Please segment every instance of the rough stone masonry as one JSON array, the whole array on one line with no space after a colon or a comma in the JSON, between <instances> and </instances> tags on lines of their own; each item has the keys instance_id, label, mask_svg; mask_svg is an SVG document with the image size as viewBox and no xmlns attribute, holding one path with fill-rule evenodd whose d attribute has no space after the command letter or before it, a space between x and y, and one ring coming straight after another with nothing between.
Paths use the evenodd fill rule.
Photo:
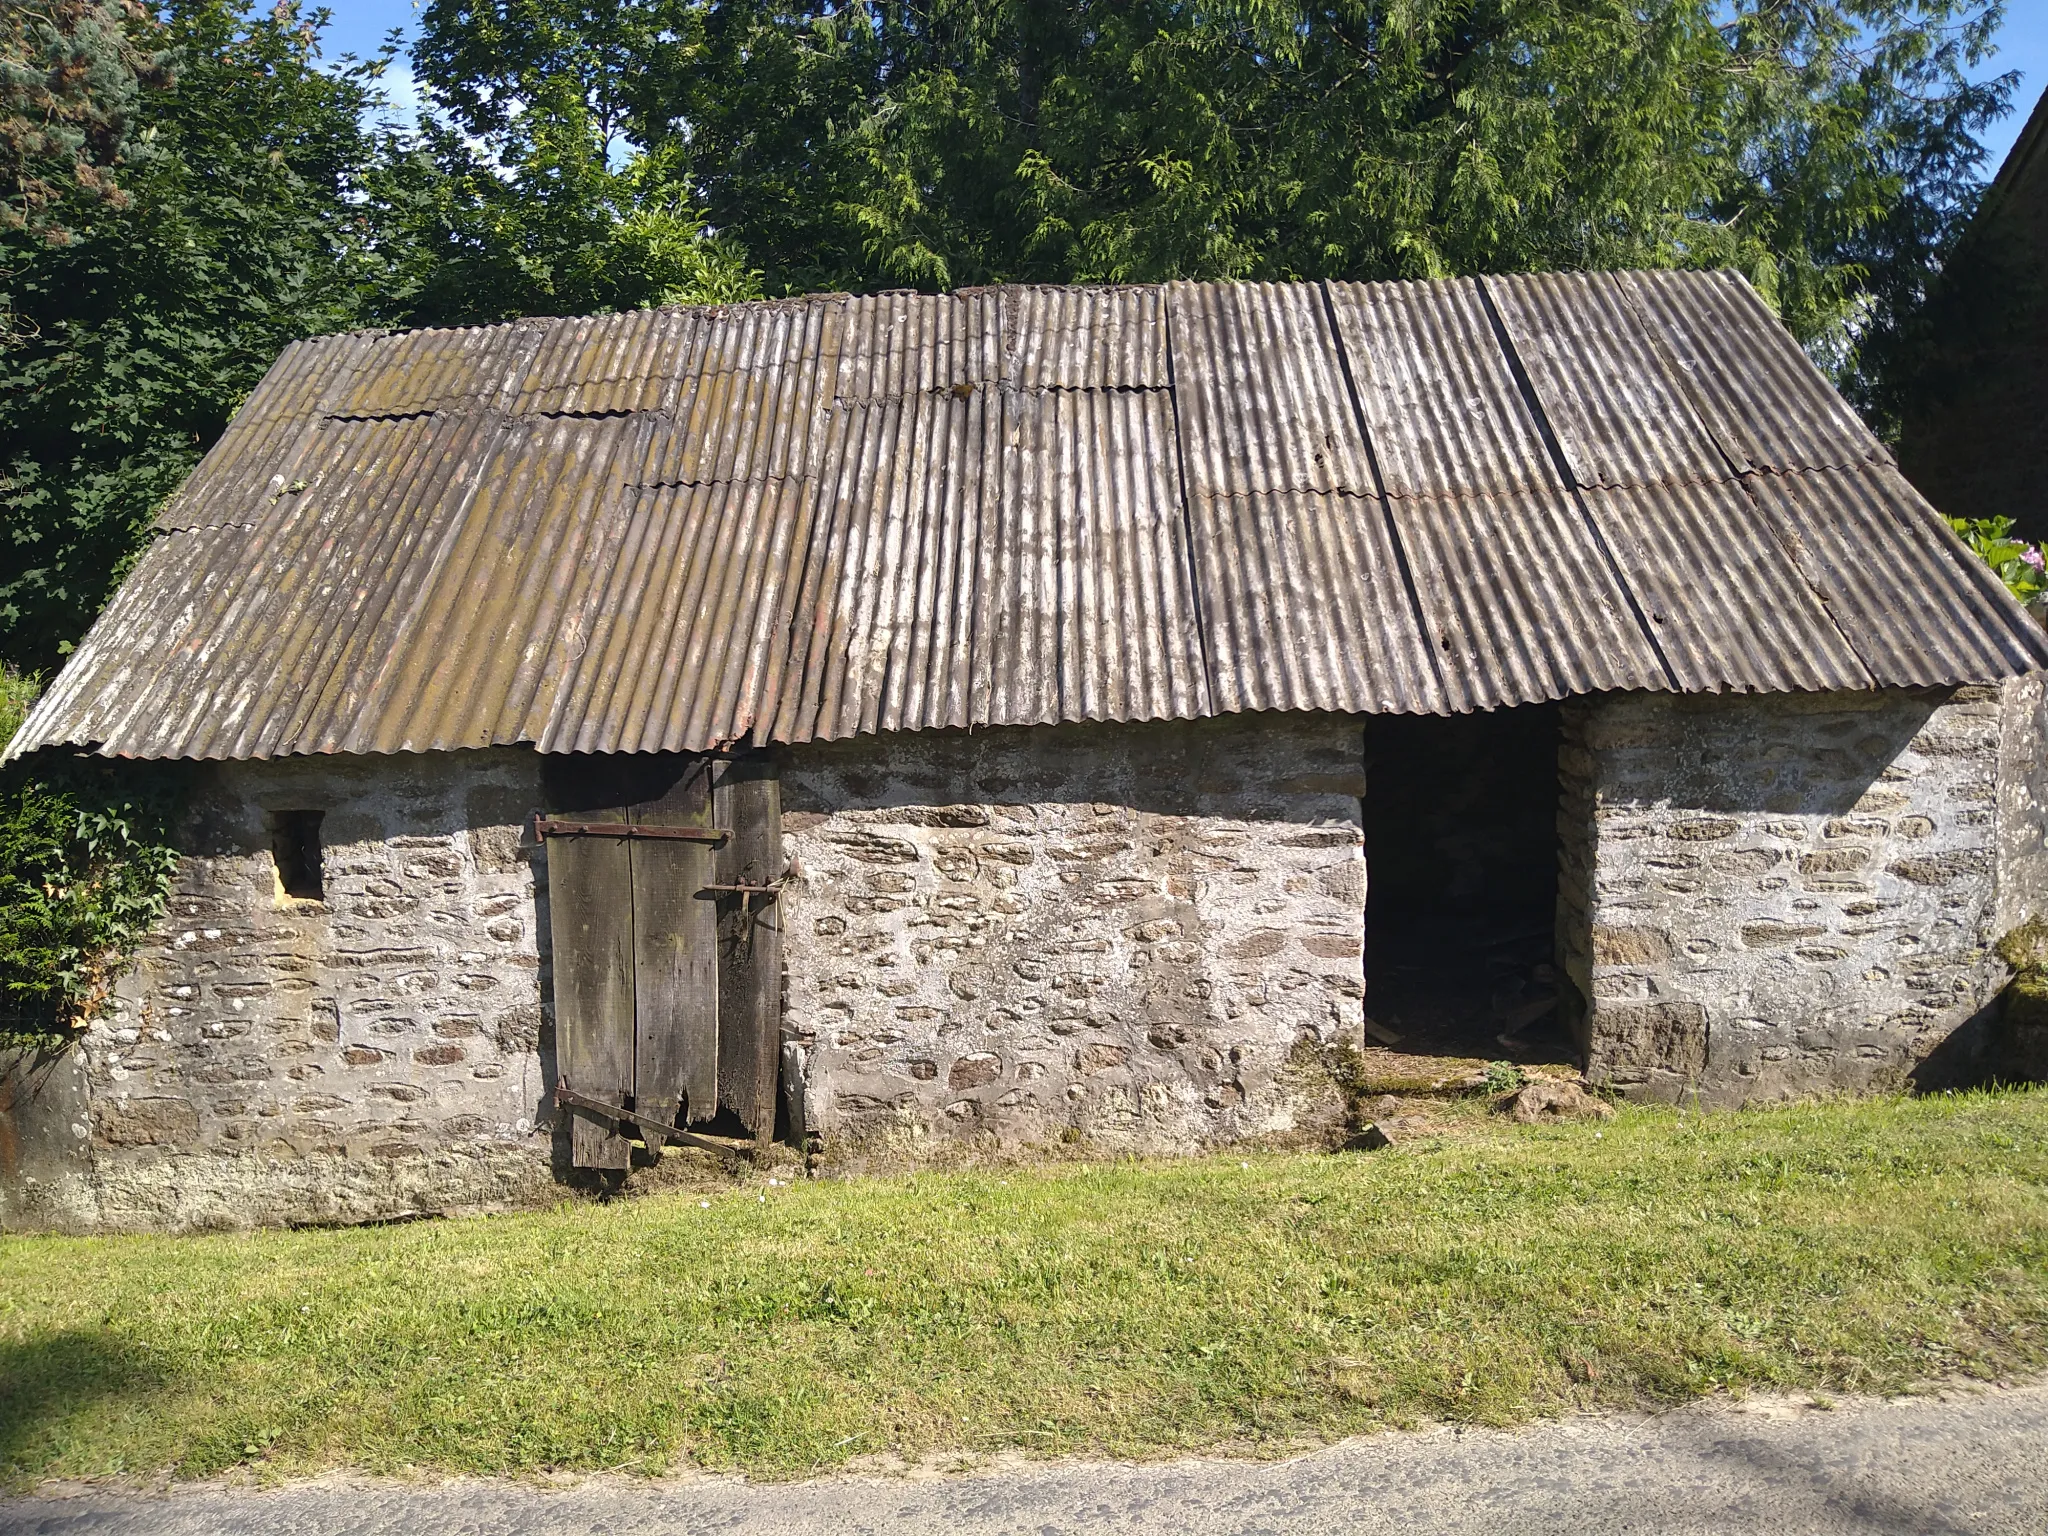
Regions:
<instances>
[{"instance_id":1,"label":"rough stone masonry","mask_svg":"<svg viewBox=\"0 0 2048 1536\"><path fill-rule=\"evenodd\" d=\"M1223 1138L1300 1129L1341 1112L1326 1075L1289 1065L1300 1048L1357 1039L1363 1021L1360 728L1337 718L1278 717L1179 724L1060 727L862 741L792 750L785 768L787 1027L799 1045L809 1128L840 1144L885 1137L901 1148L960 1135L1042 1140L1075 1127L1108 1144L1186 1151ZM524 833L543 796L535 753L499 751L209 764L194 795L190 847L166 921L80 1044L15 1087L16 1163L0 1183L0 1213L11 1227L170 1229L366 1219L534 1203L555 1196L546 859ZM326 885L320 900L296 900L282 886L271 842L280 814L321 810Z\"/></svg>"},{"instance_id":2,"label":"rough stone masonry","mask_svg":"<svg viewBox=\"0 0 2048 1536\"><path fill-rule=\"evenodd\" d=\"M802 1128L833 1148L915 1154L949 1141L1028 1145L1084 1134L1093 1145L1177 1152L1249 1137L1315 1135L1343 1113L1326 1065L1363 1024L1362 729L1355 718L1275 713L1196 721L904 734L790 748L783 756L786 1055ZM171 1229L341 1221L533 1204L557 1193L546 857L526 833L543 800L539 756L520 748L472 752L210 764L197 777L186 857L166 920L77 1047L0 1077L0 1221L10 1228ZM1561 755L1559 951L1585 1006L1578 1021L1590 1076L1633 1093L1722 1103L1894 1086L1968 1037L2006 977L1994 943L2034 914L2048 880L2041 678L1995 688L1772 696L1607 695L1567 704ZM282 816L320 811L325 884L317 901L286 890L272 846Z\"/></svg>"},{"instance_id":3,"label":"rough stone masonry","mask_svg":"<svg viewBox=\"0 0 2048 1536\"><path fill-rule=\"evenodd\" d=\"M544 897L520 824L538 803L538 758L528 751L494 751L367 758L306 758L207 765L192 799L189 848L164 922L79 1045L14 1090L21 1167L0 1188L7 1225L75 1229L185 1229L270 1223L339 1222L528 1203L552 1193L542 1039ZM271 849L276 814L305 807L324 811L325 899L297 900L284 892Z\"/></svg>"},{"instance_id":4,"label":"rough stone masonry","mask_svg":"<svg viewBox=\"0 0 2048 1536\"><path fill-rule=\"evenodd\" d=\"M1897 1089L1948 1039L1973 1040L2008 973L1993 951L1998 938L2034 914L2042 889L2042 689L2031 676L2000 688L1775 695L1741 699L1635 693L1576 700L1567 705L1561 758L1560 948L1565 970L1585 1002L1580 1034L1590 1078L1642 1095L1730 1104L1822 1092Z\"/></svg>"},{"instance_id":5,"label":"rough stone masonry","mask_svg":"<svg viewBox=\"0 0 2048 1536\"><path fill-rule=\"evenodd\" d=\"M798 1043L806 1123L827 1139L913 1144L929 1136L971 1134L1006 1142L1043 1141L1075 1128L1101 1144L1183 1151L1234 1138L1306 1130L1341 1113L1327 1073L1310 1066L1324 1046L1361 1044L1363 1024L1362 730L1342 717L1273 715L1145 725L1079 725L859 739L792 752L783 780L785 842L801 873L785 897L786 1033Z\"/></svg>"}]
</instances>

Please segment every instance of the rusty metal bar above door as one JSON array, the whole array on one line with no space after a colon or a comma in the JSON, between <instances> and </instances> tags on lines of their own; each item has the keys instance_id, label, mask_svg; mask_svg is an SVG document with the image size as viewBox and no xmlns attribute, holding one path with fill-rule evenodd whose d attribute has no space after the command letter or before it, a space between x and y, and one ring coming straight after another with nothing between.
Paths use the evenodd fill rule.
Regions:
<instances>
[{"instance_id":1,"label":"rusty metal bar above door","mask_svg":"<svg viewBox=\"0 0 2048 1536\"><path fill-rule=\"evenodd\" d=\"M537 839L552 836L582 836L607 838L676 840L719 844L730 837L729 829L704 827L600 822L582 822L536 817L534 826Z\"/></svg>"}]
</instances>

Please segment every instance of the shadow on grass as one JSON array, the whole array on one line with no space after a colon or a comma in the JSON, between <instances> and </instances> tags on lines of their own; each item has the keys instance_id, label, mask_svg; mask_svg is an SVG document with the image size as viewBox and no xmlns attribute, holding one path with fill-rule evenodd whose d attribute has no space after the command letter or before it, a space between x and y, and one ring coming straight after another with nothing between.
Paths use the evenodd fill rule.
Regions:
<instances>
[{"instance_id":1,"label":"shadow on grass","mask_svg":"<svg viewBox=\"0 0 2048 1536\"><path fill-rule=\"evenodd\" d=\"M53 1460L66 1421L104 1398L153 1391L166 1382L164 1370L143 1351L100 1329L71 1329L0 1344L0 1482L32 1480Z\"/></svg>"}]
</instances>

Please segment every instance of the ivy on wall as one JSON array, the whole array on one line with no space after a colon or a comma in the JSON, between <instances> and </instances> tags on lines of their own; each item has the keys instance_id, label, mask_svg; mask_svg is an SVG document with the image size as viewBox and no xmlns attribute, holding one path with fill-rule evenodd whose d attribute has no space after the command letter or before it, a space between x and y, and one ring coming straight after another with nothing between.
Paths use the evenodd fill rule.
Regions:
<instances>
[{"instance_id":1,"label":"ivy on wall","mask_svg":"<svg viewBox=\"0 0 2048 1536\"><path fill-rule=\"evenodd\" d=\"M184 775L177 765L121 763L44 754L0 768L0 1036L60 1036L89 1022L104 1002L120 969L164 910L178 862L173 835L182 808ZM0 670L0 742L12 735L36 694L33 681Z\"/></svg>"}]
</instances>

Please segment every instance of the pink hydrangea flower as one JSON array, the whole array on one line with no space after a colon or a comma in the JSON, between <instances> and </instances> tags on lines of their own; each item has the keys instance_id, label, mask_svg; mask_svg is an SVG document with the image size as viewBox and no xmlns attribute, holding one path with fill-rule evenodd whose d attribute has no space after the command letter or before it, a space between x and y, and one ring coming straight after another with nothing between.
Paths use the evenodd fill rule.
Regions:
<instances>
[{"instance_id":1,"label":"pink hydrangea flower","mask_svg":"<svg viewBox=\"0 0 2048 1536\"><path fill-rule=\"evenodd\" d=\"M2028 546L2021 557L2024 562L2032 566L2037 570L2044 570L2044 556L2039 546Z\"/></svg>"}]
</instances>

